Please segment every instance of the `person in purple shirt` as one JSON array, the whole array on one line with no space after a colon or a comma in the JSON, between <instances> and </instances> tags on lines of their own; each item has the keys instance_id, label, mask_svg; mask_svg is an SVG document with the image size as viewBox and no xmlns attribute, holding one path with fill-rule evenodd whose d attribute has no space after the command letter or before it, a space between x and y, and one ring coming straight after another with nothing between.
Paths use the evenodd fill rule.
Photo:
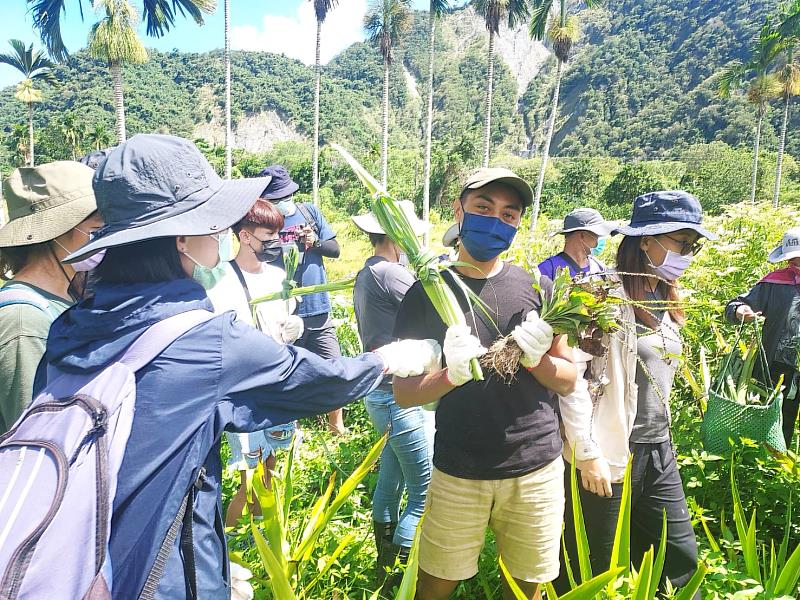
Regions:
<instances>
[{"instance_id":1,"label":"person in purple shirt","mask_svg":"<svg viewBox=\"0 0 800 600\"><path fill-rule=\"evenodd\" d=\"M564 236L564 247L563 251L544 260L538 266L541 273L550 279L555 279L558 270L566 268L570 270L570 275L574 277L579 274L593 274L605 272L607 268L605 264L597 258L604 248L606 239L615 230L615 224L605 220L597 210L590 208L578 208L567 214L564 219L563 228L555 234Z\"/></svg>"}]
</instances>

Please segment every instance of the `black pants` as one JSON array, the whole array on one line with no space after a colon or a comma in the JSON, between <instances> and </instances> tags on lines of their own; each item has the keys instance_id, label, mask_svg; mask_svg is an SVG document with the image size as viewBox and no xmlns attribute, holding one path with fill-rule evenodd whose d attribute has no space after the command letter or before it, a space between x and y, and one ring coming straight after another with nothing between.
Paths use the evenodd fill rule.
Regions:
<instances>
[{"instance_id":1,"label":"black pants","mask_svg":"<svg viewBox=\"0 0 800 600\"><path fill-rule=\"evenodd\" d=\"M295 346L302 347L323 358L328 359L341 357L341 352L336 333L335 327L329 316L329 312L324 314L307 317L303 317L304 329L302 336L294 343Z\"/></svg>"},{"instance_id":2,"label":"black pants","mask_svg":"<svg viewBox=\"0 0 800 600\"><path fill-rule=\"evenodd\" d=\"M668 578L676 586L681 586L688 582L697 568L697 544L674 454L670 442L652 444L631 444L633 459L632 469L631 554L632 564L638 569L644 554L652 545L656 553L660 542L664 509L667 516L667 531L666 554L662 583ZM609 567L622 495L622 484L612 484L612 498L601 497L584 490L577 472L581 503L590 551L590 559L594 576L606 571ZM568 467L565 473L566 498L564 539L574 578L580 582L571 499L571 473ZM562 561L560 576L554 583L557 593L562 594L569 590L569 581Z\"/></svg>"},{"instance_id":3,"label":"black pants","mask_svg":"<svg viewBox=\"0 0 800 600\"><path fill-rule=\"evenodd\" d=\"M770 366L770 372L773 383L776 384L782 374L783 375L785 388L782 401L783 434L787 448L792 449L791 445L800 406L798 399L800 390L797 389L798 384L797 380L798 376L797 370L789 365L777 362L772 362Z\"/></svg>"}]
</instances>

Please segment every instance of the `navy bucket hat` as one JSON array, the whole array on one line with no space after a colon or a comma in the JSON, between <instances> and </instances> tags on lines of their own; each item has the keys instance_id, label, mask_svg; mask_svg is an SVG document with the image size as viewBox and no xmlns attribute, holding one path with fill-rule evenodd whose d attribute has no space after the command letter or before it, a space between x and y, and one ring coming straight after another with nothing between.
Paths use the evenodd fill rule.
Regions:
<instances>
[{"instance_id":1,"label":"navy bucket hat","mask_svg":"<svg viewBox=\"0 0 800 600\"><path fill-rule=\"evenodd\" d=\"M698 199L690 193L679 190L657 191L641 195L634 200L633 210L631 220L628 225L619 227L613 232L628 236L651 236L669 233L685 229L689 229L710 240L715 240L717 236L701 226L702 218L702 208Z\"/></svg>"},{"instance_id":2,"label":"navy bucket hat","mask_svg":"<svg viewBox=\"0 0 800 600\"><path fill-rule=\"evenodd\" d=\"M258 173L259 177L271 177L270 181L261 194L261 199L272 201L277 201L292 195L299 189L298 184L292 180L290 175L286 169L280 165L270 165Z\"/></svg>"},{"instance_id":3,"label":"navy bucket hat","mask_svg":"<svg viewBox=\"0 0 800 600\"><path fill-rule=\"evenodd\" d=\"M156 238L207 235L223 231L243 218L269 183L269 178L258 178L227 180L220 178L196 146L186 139L165 135L138 134L113 149L97 167L92 183L98 209L106 225L94 233L93 239L63 260L68 263L78 261L103 249Z\"/></svg>"}]
</instances>

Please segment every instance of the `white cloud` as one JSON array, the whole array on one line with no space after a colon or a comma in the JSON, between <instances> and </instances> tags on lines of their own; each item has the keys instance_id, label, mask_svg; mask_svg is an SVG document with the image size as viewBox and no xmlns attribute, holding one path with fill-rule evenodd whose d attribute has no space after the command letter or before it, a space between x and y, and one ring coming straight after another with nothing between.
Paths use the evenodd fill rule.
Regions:
<instances>
[{"instance_id":1,"label":"white cloud","mask_svg":"<svg viewBox=\"0 0 800 600\"><path fill-rule=\"evenodd\" d=\"M250 25L233 27L231 34L231 42L234 49L266 51L276 53L282 53L290 57L296 58L307 64L313 64L315 60L316 20L312 3L307 0L302 0L299 4L296 14L292 16L263 15L261 28ZM321 59L324 64L353 43L362 40L364 36L362 26L363 18L366 12L366 0L343 0L328 15L322 27L321 50Z\"/></svg>"}]
</instances>

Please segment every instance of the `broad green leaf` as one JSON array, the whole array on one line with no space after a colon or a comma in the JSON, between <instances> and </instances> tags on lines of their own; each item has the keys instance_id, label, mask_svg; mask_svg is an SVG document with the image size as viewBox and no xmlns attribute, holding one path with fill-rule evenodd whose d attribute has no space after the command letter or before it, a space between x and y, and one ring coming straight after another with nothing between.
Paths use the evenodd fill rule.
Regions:
<instances>
[{"instance_id":1,"label":"broad green leaf","mask_svg":"<svg viewBox=\"0 0 800 600\"><path fill-rule=\"evenodd\" d=\"M708 568L704 562L699 562L698 567L693 576L685 586L679 590L673 600L692 600L697 592L700 588L707 572Z\"/></svg>"},{"instance_id":2,"label":"broad green leaf","mask_svg":"<svg viewBox=\"0 0 800 600\"><path fill-rule=\"evenodd\" d=\"M653 563L653 548L651 546L644 555L630 596L631 600L647 600L653 596L649 596L651 584Z\"/></svg>"},{"instance_id":3,"label":"broad green leaf","mask_svg":"<svg viewBox=\"0 0 800 600\"><path fill-rule=\"evenodd\" d=\"M800 580L800 544L798 544L783 567L778 577L775 589L776 596L785 595L792 595L797 591L798 580Z\"/></svg>"},{"instance_id":4,"label":"broad green leaf","mask_svg":"<svg viewBox=\"0 0 800 600\"><path fill-rule=\"evenodd\" d=\"M498 560L501 571L508 586L516 599L517 600L529 600L509 572L501 556L498 555Z\"/></svg>"},{"instance_id":5,"label":"broad green leaf","mask_svg":"<svg viewBox=\"0 0 800 600\"><path fill-rule=\"evenodd\" d=\"M575 533L580 575L582 582L589 581L592 577L592 571L590 559L590 551L581 504L574 449L573 454L571 468L571 485L572 515Z\"/></svg>"},{"instance_id":6,"label":"broad green leaf","mask_svg":"<svg viewBox=\"0 0 800 600\"><path fill-rule=\"evenodd\" d=\"M631 459L629 459L624 476L623 495L619 513L610 564L611 569L621 566L626 572L630 566L630 531L631 509Z\"/></svg>"},{"instance_id":7,"label":"broad green leaf","mask_svg":"<svg viewBox=\"0 0 800 600\"><path fill-rule=\"evenodd\" d=\"M585 582L561 596L557 596L550 583L545 584L548 598L555 598L558 600L595 600L600 594L604 587L611 585L622 574L625 569L621 567L610 569ZM551 597L551 590L553 595Z\"/></svg>"},{"instance_id":8,"label":"broad green leaf","mask_svg":"<svg viewBox=\"0 0 800 600\"><path fill-rule=\"evenodd\" d=\"M256 546L264 567L269 577L269 581L275 600L296 600L296 596L291 587L289 579L259 530L256 526L251 517L251 531L255 540Z\"/></svg>"},{"instance_id":9,"label":"broad green leaf","mask_svg":"<svg viewBox=\"0 0 800 600\"><path fill-rule=\"evenodd\" d=\"M412 544L404 574L396 596L394 600L414 600L416 592L419 564L419 543L422 523L425 517L424 512L418 524Z\"/></svg>"},{"instance_id":10,"label":"broad green leaf","mask_svg":"<svg viewBox=\"0 0 800 600\"><path fill-rule=\"evenodd\" d=\"M363 184L372 195L383 191L381 185L351 154L340 145L335 143L330 143L331 147L335 149L345 160Z\"/></svg>"},{"instance_id":11,"label":"broad green leaf","mask_svg":"<svg viewBox=\"0 0 800 600\"><path fill-rule=\"evenodd\" d=\"M303 557L313 549L314 544L321 530L318 526L327 507L334 488L336 476L335 473L330 476L328 484L324 493L317 500L314 504L300 539L292 555L292 561L298 563L304 560Z\"/></svg>"},{"instance_id":12,"label":"broad green leaf","mask_svg":"<svg viewBox=\"0 0 800 600\"><path fill-rule=\"evenodd\" d=\"M273 488L268 490L264 484L264 469L263 462L259 461L252 478L252 488L262 509L264 531L270 547L281 568L286 572L287 562L287 556L289 552L289 544L286 538L282 517ZM273 486L278 484L273 479Z\"/></svg>"},{"instance_id":13,"label":"broad green leaf","mask_svg":"<svg viewBox=\"0 0 800 600\"><path fill-rule=\"evenodd\" d=\"M656 598L658 588L661 578L665 561L666 553L667 529L667 519L666 510L663 508L662 513L663 516L661 536L658 550L654 561L648 598Z\"/></svg>"}]
</instances>

